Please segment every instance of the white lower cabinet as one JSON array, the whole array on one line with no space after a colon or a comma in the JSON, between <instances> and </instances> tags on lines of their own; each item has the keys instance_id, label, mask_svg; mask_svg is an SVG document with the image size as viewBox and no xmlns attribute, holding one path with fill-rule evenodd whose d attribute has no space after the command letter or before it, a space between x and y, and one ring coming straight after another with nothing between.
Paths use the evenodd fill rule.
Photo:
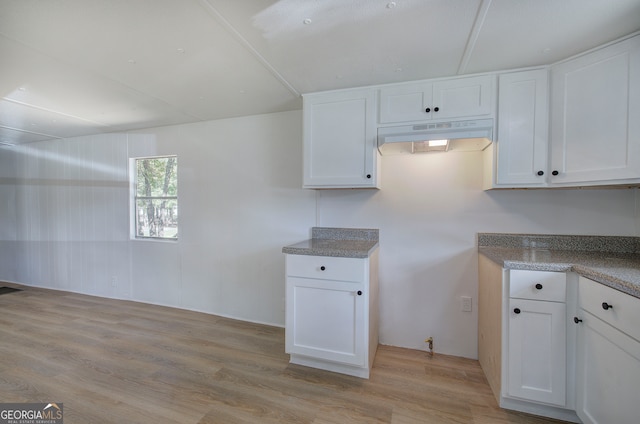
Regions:
<instances>
[{"instance_id":1,"label":"white lower cabinet","mask_svg":"<svg viewBox=\"0 0 640 424\"><path fill-rule=\"evenodd\" d=\"M290 354L290 362L361 377L368 378L378 344L377 327L378 313L377 250L368 258L342 258L300 255L287 255L286 306L286 352Z\"/></svg>"},{"instance_id":2,"label":"white lower cabinet","mask_svg":"<svg viewBox=\"0 0 640 424\"><path fill-rule=\"evenodd\" d=\"M567 330L567 310L576 306L569 293L573 292L577 278L571 273L571 285L567 273L505 269L483 256L479 257L479 287L478 300L479 316L478 339L479 361L500 407L568 421L579 422L574 410L572 361L567 360L569 353L573 353L575 347Z\"/></svg>"},{"instance_id":3,"label":"white lower cabinet","mask_svg":"<svg viewBox=\"0 0 640 424\"><path fill-rule=\"evenodd\" d=\"M579 311L576 317L578 330L577 355L577 413L584 424L637 424L640 419L640 343L640 328L637 324L640 316L640 300L582 277L579 286Z\"/></svg>"},{"instance_id":4,"label":"white lower cabinet","mask_svg":"<svg viewBox=\"0 0 640 424\"><path fill-rule=\"evenodd\" d=\"M637 424L640 420L640 299L573 273L508 270L480 254L479 260L478 325L478 355L480 364L501 407L584 424Z\"/></svg>"},{"instance_id":5,"label":"white lower cabinet","mask_svg":"<svg viewBox=\"0 0 640 424\"><path fill-rule=\"evenodd\" d=\"M509 396L565 407L566 403L566 309L565 303L520 299L510 299L509 329L508 342L508 391Z\"/></svg>"},{"instance_id":6,"label":"white lower cabinet","mask_svg":"<svg viewBox=\"0 0 640 424\"><path fill-rule=\"evenodd\" d=\"M290 277L287 286L287 301L291 303L291 325L288 326L287 339L288 352L341 363L359 366L364 365L365 355L364 319L364 284L359 282L330 281Z\"/></svg>"},{"instance_id":7,"label":"white lower cabinet","mask_svg":"<svg viewBox=\"0 0 640 424\"><path fill-rule=\"evenodd\" d=\"M508 313L506 317L507 337L503 347L506 359L505 394L509 397L561 407L567 407L567 334L566 304L567 280L566 273L556 272L518 270L509 270L508 275Z\"/></svg>"}]
</instances>

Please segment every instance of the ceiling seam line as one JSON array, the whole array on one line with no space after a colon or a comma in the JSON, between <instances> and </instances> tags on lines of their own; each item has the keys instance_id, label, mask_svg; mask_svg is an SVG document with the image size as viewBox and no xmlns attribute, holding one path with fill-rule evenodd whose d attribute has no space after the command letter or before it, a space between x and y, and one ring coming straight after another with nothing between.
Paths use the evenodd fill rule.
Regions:
<instances>
[{"instance_id":1,"label":"ceiling seam line","mask_svg":"<svg viewBox=\"0 0 640 424\"><path fill-rule=\"evenodd\" d=\"M227 31L246 49L280 82L293 94L298 98L302 95L293 86L266 60L235 28L215 7L210 4L208 0L198 0L203 6L223 27Z\"/></svg>"},{"instance_id":2,"label":"ceiling seam line","mask_svg":"<svg viewBox=\"0 0 640 424\"><path fill-rule=\"evenodd\" d=\"M0 125L0 128L9 129L7 130L17 131L17 132L30 134L44 136L49 137L53 139L60 139L61 137L50 134L43 133L21 129L4 125Z\"/></svg>"},{"instance_id":3,"label":"ceiling seam line","mask_svg":"<svg viewBox=\"0 0 640 424\"><path fill-rule=\"evenodd\" d=\"M77 116L57 111L47 108L34 105L29 103L23 102L13 99L7 98L3 98L3 100L12 103L17 104L31 108L43 111L52 113L58 115L75 119L83 121L89 123L106 127L111 127L107 124L96 121L91 120Z\"/></svg>"},{"instance_id":4,"label":"ceiling seam line","mask_svg":"<svg viewBox=\"0 0 640 424\"><path fill-rule=\"evenodd\" d=\"M466 44L465 50L460 62L457 72L458 76L465 72L480 33L480 31L484 23L486 16L491 5L492 0L482 0L475 19L474 24Z\"/></svg>"}]
</instances>

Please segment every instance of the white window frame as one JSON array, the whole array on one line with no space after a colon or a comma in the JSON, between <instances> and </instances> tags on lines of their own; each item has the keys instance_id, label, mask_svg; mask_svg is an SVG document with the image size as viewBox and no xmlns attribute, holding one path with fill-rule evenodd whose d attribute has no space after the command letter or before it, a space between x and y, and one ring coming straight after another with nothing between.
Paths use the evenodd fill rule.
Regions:
<instances>
[{"instance_id":1,"label":"white window frame","mask_svg":"<svg viewBox=\"0 0 640 424\"><path fill-rule=\"evenodd\" d=\"M137 200L142 198L147 199L173 199L177 201L179 206L179 196L168 196L164 197L153 196L149 197L141 196L137 196L137 164L139 160L150 159L160 159L173 157L178 159L178 154L169 154L165 155L143 156L139 157L129 158L130 192L130 239L140 241L164 242L175 243L179 241L179 223L178 226L178 237L163 237L141 236L137 235Z\"/></svg>"}]
</instances>

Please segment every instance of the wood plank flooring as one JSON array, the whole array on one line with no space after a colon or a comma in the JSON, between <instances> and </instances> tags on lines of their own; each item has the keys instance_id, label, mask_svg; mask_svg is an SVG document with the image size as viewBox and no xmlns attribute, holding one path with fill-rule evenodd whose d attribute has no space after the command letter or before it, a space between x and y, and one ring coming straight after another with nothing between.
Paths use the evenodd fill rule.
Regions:
<instances>
[{"instance_id":1,"label":"wood plank flooring","mask_svg":"<svg viewBox=\"0 0 640 424\"><path fill-rule=\"evenodd\" d=\"M25 290L0 296L0 402L64 402L64 424L111 423L177 423L181 424L286 423L336 424L355 423L390 423L394 424L443 423L501 424L508 423L540 424L558 421L503 410L498 407L477 361L436 354L432 357L425 352L385 346L379 347L370 379L366 380L289 364L284 349L284 329L243 322L195 312L125 301L106 299L71 293L4 284Z\"/></svg>"}]
</instances>

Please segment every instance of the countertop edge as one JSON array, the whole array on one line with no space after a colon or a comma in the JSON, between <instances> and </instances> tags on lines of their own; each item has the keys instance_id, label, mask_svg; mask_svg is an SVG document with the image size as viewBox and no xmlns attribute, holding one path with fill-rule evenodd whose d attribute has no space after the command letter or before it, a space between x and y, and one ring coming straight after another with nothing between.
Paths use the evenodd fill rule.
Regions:
<instances>
[{"instance_id":1,"label":"countertop edge","mask_svg":"<svg viewBox=\"0 0 640 424\"><path fill-rule=\"evenodd\" d=\"M640 287L633 283L616 277L616 276L602 272L588 266L576 264L572 266L572 271L577 273L577 274L624 293L637 298L640 298Z\"/></svg>"},{"instance_id":2,"label":"countertop edge","mask_svg":"<svg viewBox=\"0 0 640 424\"><path fill-rule=\"evenodd\" d=\"M361 249L348 249L337 247L328 247L324 248L320 247L307 248L307 247L286 246L282 248L282 253L296 255L319 256L331 257L352 258L357 258L362 259L369 258L374 251L380 246L378 241L372 241L372 243L367 250ZM336 242L340 242L340 240L336 240Z\"/></svg>"},{"instance_id":3,"label":"countertop edge","mask_svg":"<svg viewBox=\"0 0 640 424\"><path fill-rule=\"evenodd\" d=\"M506 259L493 248L488 248L478 247L478 254L482 255L506 269L540 271L563 272L574 272L579 275L637 298L640 298L640 285L630 281L619 278L612 273L600 270L596 267L571 262L559 263L553 263L521 261Z\"/></svg>"}]
</instances>

